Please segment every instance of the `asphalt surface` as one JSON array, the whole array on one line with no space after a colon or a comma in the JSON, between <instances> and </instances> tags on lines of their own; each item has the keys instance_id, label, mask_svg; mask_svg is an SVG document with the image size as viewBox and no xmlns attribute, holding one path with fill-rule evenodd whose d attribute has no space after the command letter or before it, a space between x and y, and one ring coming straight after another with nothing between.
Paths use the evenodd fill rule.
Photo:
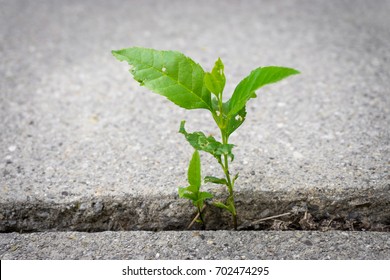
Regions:
<instances>
[{"instance_id":1,"label":"asphalt surface","mask_svg":"<svg viewBox=\"0 0 390 280\"><path fill-rule=\"evenodd\" d=\"M257 66L276 65L297 68L302 74L258 91L258 98L249 102L246 122L230 137L235 146L231 173L241 173L236 185L239 222L242 226L265 217L290 212L300 221L305 213L309 213L317 224L323 221L338 221L346 227L355 225L369 230L388 229L390 222L390 139L389 135L390 97L389 49L390 37L390 1L296 1L279 2L259 1L168 1L40 1L36 3L25 1L0 1L0 232L51 231L91 231L184 229L193 216L191 204L177 198L177 186L186 186L186 168L192 152L191 148L177 131L181 120L186 119L188 131L200 130L218 135L209 113L200 110L187 112L137 84L127 72L128 66L115 60L109 51L132 46L140 46L181 51L209 70L218 56L224 61L227 80L226 91L228 96L239 81ZM231 228L230 219L211 209L208 215L208 229ZM203 175L217 175L221 172L212 158L202 154ZM211 186L204 186L223 198L224 190ZM318 229L318 225L308 223L302 229ZM7 240L13 234L1 236L1 240Z\"/></svg>"}]
</instances>

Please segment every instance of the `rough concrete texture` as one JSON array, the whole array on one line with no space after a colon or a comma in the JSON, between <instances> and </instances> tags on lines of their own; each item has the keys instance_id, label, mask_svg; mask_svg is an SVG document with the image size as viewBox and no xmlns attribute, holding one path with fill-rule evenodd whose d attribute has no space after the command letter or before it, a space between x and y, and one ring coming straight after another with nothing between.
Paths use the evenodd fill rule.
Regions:
<instances>
[{"instance_id":1,"label":"rough concrete texture","mask_svg":"<svg viewBox=\"0 0 390 280\"><path fill-rule=\"evenodd\" d=\"M369 232L307 232L303 231L287 232L265 232L245 231L241 232L225 231L206 231L156 232L135 231L131 232L112 232L92 233L70 232L56 232L21 234L14 233L0 234L0 259L7 259L280 259L390 259L390 240L387 233Z\"/></svg>"},{"instance_id":2,"label":"rough concrete texture","mask_svg":"<svg viewBox=\"0 0 390 280\"><path fill-rule=\"evenodd\" d=\"M200 130L217 135L217 127L209 125L212 116L203 111L186 112L137 84L127 72L128 66L115 60L109 51L136 45L161 49L174 49L186 54L209 70L218 56L224 61L227 80L226 92L231 93L237 83L255 67L263 65L282 65L298 69L303 73L261 90L258 98L249 103L246 123L231 137L236 158L232 165L232 173L241 173L237 183L237 202L240 224L244 225L261 218L286 212L310 213L316 221L328 219L366 223L368 230L375 223L386 229L390 223L390 139L389 135L390 97L390 73L388 69L390 58L390 1L190 1L43 1L35 2L2 0L0 12L0 231L83 230L111 230L184 228L192 217L192 209L187 201L177 200L177 186L186 185L186 170L192 149L177 131L181 120L186 118L188 131ZM218 175L220 171L212 158L202 154L204 175ZM229 219L209 214L209 228L229 227ZM224 190L216 189L217 196L222 198Z\"/></svg>"}]
</instances>

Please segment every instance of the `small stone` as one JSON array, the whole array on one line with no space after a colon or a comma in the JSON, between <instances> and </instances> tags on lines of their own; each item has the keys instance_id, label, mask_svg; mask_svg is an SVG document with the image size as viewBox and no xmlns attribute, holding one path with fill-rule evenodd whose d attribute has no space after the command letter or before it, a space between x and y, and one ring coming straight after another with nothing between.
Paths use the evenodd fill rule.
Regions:
<instances>
[{"instance_id":1,"label":"small stone","mask_svg":"<svg viewBox=\"0 0 390 280\"><path fill-rule=\"evenodd\" d=\"M6 164L12 164L12 157L9 155L5 157L5 160Z\"/></svg>"},{"instance_id":2,"label":"small stone","mask_svg":"<svg viewBox=\"0 0 390 280\"><path fill-rule=\"evenodd\" d=\"M79 210L83 211L87 209L88 208L88 204L84 202L80 204L79 209Z\"/></svg>"},{"instance_id":3,"label":"small stone","mask_svg":"<svg viewBox=\"0 0 390 280\"><path fill-rule=\"evenodd\" d=\"M301 159L305 157L300 153L296 151L293 152L293 157L296 159Z\"/></svg>"},{"instance_id":4,"label":"small stone","mask_svg":"<svg viewBox=\"0 0 390 280\"><path fill-rule=\"evenodd\" d=\"M45 169L45 174L49 177L54 175L55 171L56 170L52 167L50 166Z\"/></svg>"},{"instance_id":5,"label":"small stone","mask_svg":"<svg viewBox=\"0 0 390 280\"><path fill-rule=\"evenodd\" d=\"M8 147L8 149L10 152L14 152L15 151L17 147L14 145L12 145Z\"/></svg>"},{"instance_id":6,"label":"small stone","mask_svg":"<svg viewBox=\"0 0 390 280\"><path fill-rule=\"evenodd\" d=\"M100 201L99 201L95 203L93 207L95 213L99 213L103 210L104 206L102 202Z\"/></svg>"},{"instance_id":7,"label":"small stone","mask_svg":"<svg viewBox=\"0 0 390 280\"><path fill-rule=\"evenodd\" d=\"M306 240L302 242L304 243L304 244L308 246L313 246L313 244L310 240Z\"/></svg>"}]
</instances>

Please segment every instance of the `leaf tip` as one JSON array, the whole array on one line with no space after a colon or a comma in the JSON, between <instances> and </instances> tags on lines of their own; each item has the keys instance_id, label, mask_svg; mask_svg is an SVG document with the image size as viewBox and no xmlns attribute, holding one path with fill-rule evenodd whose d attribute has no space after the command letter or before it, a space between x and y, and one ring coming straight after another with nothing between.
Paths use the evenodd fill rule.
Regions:
<instances>
[{"instance_id":1,"label":"leaf tip","mask_svg":"<svg viewBox=\"0 0 390 280\"><path fill-rule=\"evenodd\" d=\"M299 74L300 74L302 73L298 70L291 68L290 68L292 72L292 75Z\"/></svg>"},{"instance_id":2,"label":"leaf tip","mask_svg":"<svg viewBox=\"0 0 390 280\"><path fill-rule=\"evenodd\" d=\"M125 59L123 55L122 54L122 50L113 50L112 49L111 54L120 61L123 61Z\"/></svg>"}]
</instances>

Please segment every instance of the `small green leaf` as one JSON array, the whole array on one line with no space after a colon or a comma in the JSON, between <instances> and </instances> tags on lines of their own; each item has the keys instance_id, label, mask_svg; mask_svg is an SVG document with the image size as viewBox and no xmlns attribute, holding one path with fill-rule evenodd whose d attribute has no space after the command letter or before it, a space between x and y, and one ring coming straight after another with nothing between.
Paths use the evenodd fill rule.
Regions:
<instances>
[{"instance_id":1,"label":"small green leaf","mask_svg":"<svg viewBox=\"0 0 390 280\"><path fill-rule=\"evenodd\" d=\"M226 202L226 204L225 204L221 202L214 202L213 205L219 208L224 209L231 213L231 214L236 215L236 210L234 204L233 198L231 197L229 197Z\"/></svg>"},{"instance_id":2,"label":"small green leaf","mask_svg":"<svg viewBox=\"0 0 390 280\"><path fill-rule=\"evenodd\" d=\"M211 193L207 192L200 192L198 198L198 200L204 200L213 198L213 195Z\"/></svg>"},{"instance_id":3,"label":"small green leaf","mask_svg":"<svg viewBox=\"0 0 390 280\"><path fill-rule=\"evenodd\" d=\"M119 61L126 61L132 66L131 73L140 84L159 94L164 96L177 105L186 109L206 109L211 111L211 94L204 84L204 71L201 66L188 57L179 52L173 51L163 51L138 47L124 49L111 52Z\"/></svg>"},{"instance_id":4,"label":"small green leaf","mask_svg":"<svg viewBox=\"0 0 390 280\"><path fill-rule=\"evenodd\" d=\"M205 192L202 192L198 193L196 200L193 201L194 206L199 207L197 208L202 209L204 204L204 202L206 199L210 199L214 197L213 196L211 193Z\"/></svg>"},{"instance_id":5,"label":"small green leaf","mask_svg":"<svg viewBox=\"0 0 390 280\"><path fill-rule=\"evenodd\" d=\"M182 121L180 127L179 132L183 134L186 138L189 143L197 150L201 150L207 152L211 154L215 157L220 160L221 156L225 155L229 156L233 161L234 155L232 154L232 150L235 145L229 144L223 144L216 140L213 136L206 137L203 132L199 132L189 133L185 130L185 121Z\"/></svg>"},{"instance_id":6,"label":"small green leaf","mask_svg":"<svg viewBox=\"0 0 390 280\"><path fill-rule=\"evenodd\" d=\"M190 191L186 188L179 188L178 193L180 198L184 198L188 199L192 201L196 201L198 198L197 193L194 193Z\"/></svg>"},{"instance_id":7,"label":"small green leaf","mask_svg":"<svg viewBox=\"0 0 390 280\"><path fill-rule=\"evenodd\" d=\"M188 181L190 185L190 186L194 186L198 188L199 189L201 185L201 165L199 152L196 149L193 154L192 158L189 164L188 173Z\"/></svg>"},{"instance_id":8,"label":"small green leaf","mask_svg":"<svg viewBox=\"0 0 390 280\"><path fill-rule=\"evenodd\" d=\"M234 200L233 196L229 196L226 202L228 210L228 211L234 215L236 215L236 212Z\"/></svg>"},{"instance_id":9,"label":"small green leaf","mask_svg":"<svg viewBox=\"0 0 390 280\"><path fill-rule=\"evenodd\" d=\"M185 187L179 187L179 196L183 195L185 193L192 193L197 194L199 190L199 188L195 186L190 185L190 186L183 188Z\"/></svg>"},{"instance_id":10,"label":"small green leaf","mask_svg":"<svg viewBox=\"0 0 390 280\"><path fill-rule=\"evenodd\" d=\"M209 182L211 183L218 184L228 185L227 180L223 178L219 178L211 176L207 176L204 178L204 182L206 183L210 183Z\"/></svg>"},{"instance_id":11,"label":"small green leaf","mask_svg":"<svg viewBox=\"0 0 390 280\"><path fill-rule=\"evenodd\" d=\"M228 206L221 202L213 202L213 205L219 208L224 209L229 211L229 210Z\"/></svg>"},{"instance_id":12,"label":"small green leaf","mask_svg":"<svg viewBox=\"0 0 390 280\"><path fill-rule=\"evenodd\" d=\"M240 127L245 120L247 112L246 111L246 106L244 106L238 113L230 117L227 125L227 135L230 136L236 129Z\"/></svg>"},{"instance_id":13,"label":"small green leaf","mask_svg":"<svg viewBox=\"0 0 390 280\"><path fill-rule=\"evenodd\" d=\"M269 67L258 68L254 70L245 78L237 85L229 102L229 111L228 116L233 116L237 114L246 104L249 99L255 97L255 91L265 85L277 82L291 75L298 74L300 73L297 70L290 68L274 66L267 66Z\"/></svg>"},{"instance_id":14,"label":"small green leaf","mask_svg":"<svg viewBox=\"0 0 390 280\"><path fill-rule=\"evenodd\" d=\"M195 201L197 200L197 196L195 194L191 193L184 193L182 197L180 198L185 198L191 200L191 201Z\"/></svg>"},{"instance_id":15,"label":"small green leaf","mask_svg":"<svg viewBox=\"0 0 390 280\"><path fill-rule=\"evenodd\" d=\"M194 185L191 185L185 188L184 189L188 192L195 193L196 195L199 191L199 187Z\"/></svg>"},{"instance_id":16,"label":"small green leaf","mask_svg":"<svg viewBox=\"0 0 390 280\"><path fill-rule=\"evenodd\" d=\"M225 86L226 80L224 73L224 66L220 58L219 57L217 61L216 61L211 73L207 72L205 73L205 77L204 81L206 86L208 90L215 94L217 96L219 95L218 94L222 93Z\"/></svg>"},{"instance_id":17,"label":"small green leaf","mask_svg":"<svg viewBox=\"0 0 390 280\"><path fill-rule=\"evenodd\" d=\"M180 198L182 198L185 193L186 193L186 188L180 187L179 186L178 193Z\"/></svg>"},{"instance_id":18,"label":"small green leaf","mask_svg":"<svg viewBox=\"0 0 390 280\"><path fill-rule=\"evenodd\" d=\"M179 187L178 192L180 198L185 198L191 200L194 205L200 209L202 208L205 200L208 199L213 198L212 194L208 192L200 192L201 182L201 165L199 151L195 150L189 164L188 173L188 181L191 185L187 187Z\"/></svg>"},{"instance_id":19,"label":"small green leaf","mask_svg":"<svg viewBox=\"0 0 390 280\"><path fill-rule=\"evenodd\" d=\"M232 180L233 183L233 185L239 176L239 173L237 173Z\"/></svg>"}]
</instances>

